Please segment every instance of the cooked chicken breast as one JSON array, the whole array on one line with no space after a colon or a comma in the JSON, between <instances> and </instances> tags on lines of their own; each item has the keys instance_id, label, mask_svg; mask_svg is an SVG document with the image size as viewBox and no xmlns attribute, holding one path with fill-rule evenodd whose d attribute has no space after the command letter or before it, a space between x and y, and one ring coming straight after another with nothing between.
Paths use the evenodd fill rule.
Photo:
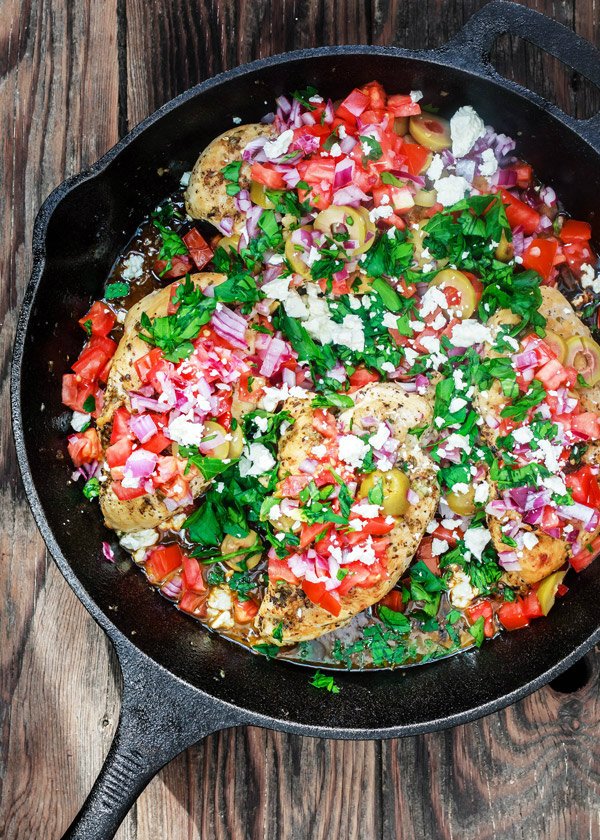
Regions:
<instances>
[{"instance_id":1,"label":"cooked chicken breast","mask_svg":"<svg viewBox=\"0 0 600 840\"><path fill-rule=\"evenodd\" d=\"M522 570L504 575L508 582L517 585L521 583L531 584L541 580L561 567L571 554L570 545L564 540L550 537L538 528L524 525L524 529L535 534L539 542L531 549L524 549L519 560ZM574 335L592 336L590 330L579 318L566 298L556 288L541 286L542 300L539 311L546 319L546 328L566 340ZM499 420L501 411L509 401L502 393L500 384L495 381L488 391L476 393L475 404L482 417ZM584 410L600 411L600 384L589 388L575 386L574 390L580 400ZM500 551L507 549L501 538L501 521L488 515L489 528L496 549ZM489 321L490 326L517 323L519 318L508 310L499 310ZM482 435L491 446L495 445L497 431L486 423L481 428ZM600 447L593 443L586 454L589 463L600 463ZM487 358L500 355L487 344L483 355ZM511 518L515 518L519 515L509 511L504 522ZM494 491L495 498L498 493Z\"/></svg>"},{"instance_id":2,"label":"cooked chicken breast","mask_svg":"<svg viewBox=\"0 0 600 840\"><path fill-rule=\"evenodd\" d=\"M139 337L140 317L144 312L152 319L166 315L173 284L149 294L131 308L126 317L123 335L113 358L106 389L102 412L98 418L97 425L105 446L108 442L109 435L108 431L115 411L122 405L131 410L129 392L137 390L141 385L134 363L152 348ZM168 510L158 495L148 495L127 501L120 501L112 490L110 478L101 484L100 504L107 527L124 532L131 532L155 527L161 522L173 516L174 512ZM199 273L191 276L192 283L202 288L209 284L215 284L225 278L223 274ZM195 499L210 484L200 476L191 480L190 488Z\"/></svg>"},{"instance_id":3,"label":"cooked chicken breast","mask_svg":"<svg viewBox=\"0 0 600 840\"><path fill-rule=\"evenodd\" d=\"M417 439L408 434L408 430L431 420L431 409L426 400L416 395L406 393L400 385L377 383L365 386L354 394L355 406L342 414L340 419L345 428L359 435L369 430L361 424L367 417L389 422L395 436L401 443L397 459L406 463L412 489L419 495L419 502L410 506L406 514L398 518L390 534L391 545L388 551L388 576L367 590L357 587L341 598L342 606L340 614L336 617L307 598L301 587L283 583L269 585L258 614L256 626L263 637L276 643L271 634L279 624L283 625L281 644L287 645L316 638L348 623L353 616L377 602L390 591L407 568L437 507L439 490L432 462L421 450ZM295 423L282 437L279 447L280 477L296 471L299 464L308 456L313 445L322 443L323 438L312 426L313 411L310 401L289 399L282 407L295 417Z\"/></svg>"},{"instance_id":4,"label":"cooked chicken breast","mask_svg":"<svg viewBox=\"0 0 600 840\"><path fill-rule=\"evenodd\" d=\"M243 151L250 141L263 136L274 137L276 132L273 125L249 124L232 128L212 141L200 155L193 169L188 187L185 193L186 209L190 216L216 224L227 218L233 219L233 233L239 233L245 222L245 215L237 209L235 197L227 194L226 189L228 182L221 170L229 163L241 160ZM239 176L239 185L244 189L250 189L250 165L243 161Z\"/></svg>"}]
</instances>

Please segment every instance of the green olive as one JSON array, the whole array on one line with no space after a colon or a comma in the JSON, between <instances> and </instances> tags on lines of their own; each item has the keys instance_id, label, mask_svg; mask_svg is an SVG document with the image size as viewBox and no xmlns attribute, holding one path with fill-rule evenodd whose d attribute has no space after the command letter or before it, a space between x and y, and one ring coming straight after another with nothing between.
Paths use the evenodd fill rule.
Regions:
<instances>
[{"instance_id":1,"label":"green olive","mask_svg":"<svg viewBox=\"0 0 600 840\"><path fill-rule=\"evenodd\" d=\"M264 185L258 182L252 181L250 189L250 198L253 204L257 205L265 209L272 209L276 206L271 200L267 194L267 188L273 194L277 193L279 195L283 193L283 191L271 190Z\"/></svg>"},{"instance_id":2,"label":"green olive","mask_svg":"<svg viewBox=\"0 0 600 840\"><path fill-rule=\"evenodd\" d=\"M314 220L313 225L315 229L320 231L330 238L336 233L347 231L348 239L356 242L356 246L347 251L348 255L353 256L358 253L362 253L361 248L365 244L366 228L363 215L354 208L342 205L332 205L319 213Z\"/></svg>"},{"instance_id":3,"label":"green olive","mask_svg":"<svg viewBox=\"0 0 600 840\"><path fill-rule=\"evenodd\" d=\"M499 261L507 263L514 256L514 248L511 241L509 242L503 229L501 234L500 241L495 250L495 258Z\"/></svg>"},{"instance_id":4,"label":"green olive","mask_svg":"<svg viewBox=\"0 0 600 840\"><path fill-rule=\"evenodd\" d=\"M557 360L564 364L567 357L568 348L567 347L567 342L558 334L547 329L543 340L557 356Z\"/></svg>"},{"instance_id":5,"label":"green olive","mask_svg":"<svg viewBox=\"0 0 600 840\"><path fill-rule=\"evenodd\" d=\"M461 516L470 516L475 512L474 489L471 485L466 493L457 493L450 491L445 495L445 499L448 505L453 512Z\"/></svg>"},{"instance_id":6,"label":"green olive","mask_svg":"<svg viewBox=\"0 0 600 840\"><path fill-rule=\"evenodd\" d=\"M217 436L227 436L228 432L223 426L215 421L208 421L204 423L203 439L203 443L210 443L211 439ZM230 444L226 439L222 443L218 443L214 449L209 450L206 454L210 457L222 460L229 457Z\"/></svg>"},{"instance_id":7,"label":"green olive","mask_svg":"<svg viewBox=\"0 0 600 840\"><path fill-rule=\"evenodd\" d=\"M435 116L428 113L423 113L419 115L410 117L409 125L412 137L421 145L430 150L437 152L450 148L452 144L450 132L450 125L448 121L440 117Z\"/></svg>"},{"instance_id":8,"label":"green olive","mask_svg":"<svg viewBox=\"0 0 600 840\"><path fill-rule=\"evenodd\" d=\"M588 385L593 386L600 382L600 346L589 336L582 335L580 336L572 336L566 340L567 352L566 365L574 367L577 371L585 380Z\"/></svg>"},{"instance_id":9,"label":"green olive","mask_svg":"<svg viewBox=\"0 0 600 840\"><path fill-rule=\"evenodd\" d=\"M244 568L251 569L257 566L261 558L261 546L256 532L251 529L246 537L240 538L227 534L221 544L220 550L226 564L236 571L243 571ZM248 554L244 553L244 549L252 549L255 545L258 549L257 553ZM228 557L228 555L237 554L237 556Z\"/></svg>"},{"instance_id":10,"label":"green olive","mask_svg":"<svg viewBox=\"0 0 600 840\"><path fill-rule=\"evenodd\" d=\"M370 490L374 489L378 482L381 482L383 490L383 500L382 507L385 515L400 516L406 513L410 505L407 498L410 487L410 482L407 475L396 468L384 472L376 470L368 475L361 483L358 493L359 498L367 498Z\"/></svg>"},{"instance_id":11,"label":"green olive","mask_svg":"<svg viewBox=\"0 0 600 840\"><path fill-rule=\"evenodd\" d=\"M408 123L409 125L408 117L396 117L394 120L393 130L396 135L402 136L406 135L408 131Z\"/></svg>"},{"instance_id":12,"label":"green olive","mask_svg":"<svg viewBox=\"0 0 600 840\"><path fill-rule=\"evenodd\" d=\"M219 240L218 245L227 251L237 251L239 246L240 236L239 234L233 234L229 236L224 236Z\"/></svg>"},{"instance_id":13,"label":"green olive","mask_svg":"<svg viewBox=\"0 0 600 840\"><path fill-rule=\"evenodd\" d=\"M290 234L286 241L285 248L285 256L294 272L308 279L311 279L311 272L309 267L301 256L308 253L303 246L293 241ZM311 226L305 226L298 229L301 230L312 231Z\"/></svg>"},{"instance_id":14,"label":"green olive","mask_svg":"<svg viewBox=\"0 0 600 840\"><path fill-rule=\"evenodd\" d=\"M438 286L442 288L450 288L455 289L458 293L461 301L454 308L458 309L463 319L468 318L472 315L477 306L477 297L472 284L467 276L461 272L454 269L444 269L437 274L430 282L430 286Z\"/></svg>"},{"instance_id":15,"label":"green olive","mask_svg":"<svg viewBox=\"0 0 600 840\"><path fill-rule=\"evenodd\" d=\"M234 459L240 457L243 451L244 441L241 425L238 423L235 429L230 432L231 436L231 440L229 443L228 457Z\"/></svg>"},{"instance_id":16,"label":"green olive","mask_svg":"<svg viewBox=\"0 0 600 840\"><path fill-rule=\"evenodd\" d=\"M558 571L543 579L538 588L536 594L541 606L544 615L548 615L554 603L558 587L562 582L566 574L566 571Z\"/></svg>"},{"instance_id":17,"label":"green olive","mask_svg":"<svg viewBox=\"0 0 600 840\"><path fill-rule=\"evenodd\" d=\"M366 252L375 243L375 235L377 231L376 225L371 221L368 209L362 206L356 209L363 219L365 226L365 241L359 248L355 249L353 253L355 257Z\"/></svg>"},{"instance_id":18,"label":"green olive","mask_svg":"<svg viewBox=\"0 0 600 840\"><path fill-rule=\"evenodd\" d=\"M434 206L437 201L437 191L434 189L431 190L419 189L414 196L414 201L416 206L429 208Z\"/></svg>"}]
</instances>

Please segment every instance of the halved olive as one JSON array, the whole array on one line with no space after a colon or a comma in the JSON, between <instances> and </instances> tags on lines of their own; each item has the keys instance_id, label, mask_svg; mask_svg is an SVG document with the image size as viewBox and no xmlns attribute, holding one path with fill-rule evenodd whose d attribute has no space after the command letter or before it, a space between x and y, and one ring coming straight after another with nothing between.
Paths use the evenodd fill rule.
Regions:
<instances>
[{"instance_id":1,"label":"halved olive","mask_svg":"<svg viewBox=\"0 0 600 840\"><path fill-rule=\"evenodd\" d=\"M355 247L348 249L346 254L353 256L362 252L361 248L365 244L366 228L363 215L354 208L342 205L332 205L319 213L314 220L313 227L331 238L336 234L342 234L347 235L347 239L356 242Z\"/></svg>"},{"instance_id":2,"label":"halved olive","mask_svg":"<svg viewBox=\"0 0 600 840\"><path fill-rule=\"evenodd\" d=\"M400 516L406 513L410 505L407 498L410 487L410 482L407 475L396 468L384 472L376 470L368 475L361 483L358 493L359 498L367 498L370 490L374 489L379 482L381 482L383 491L383 499L382 506L384 514L394 516Z\"/></svg>"},{"instance_id":3,"label":"halved olive","mask_svg":"<svg viewBox=\"0 0 600 840\"><path fill-rule=\"evenodd\" d=\"M568 348L567 347L567 342L558 334L549 330L546 330L546 334L543 340L556 355L561 364L564 364L567 357Z\"/></svg>"},{"instance_id":4,"label":"halved olive","mask_svg":"<svg viewBox=\"0 0 600 840\"><path fill-rule=\"evenodd\" d=\"M471 485L465 493L457 493L453 491L449 491L445 496L446 502L453 512L461 516L470 516L475 512L474 489Z\"/></svg>"},{"instance_id":5,"label":"halved olive","mask_svg":"<svg viewBox=\"0 0 600 840\"><path fill-rule=\"evenodd\" d=\"M458 292L460 300L453 308L458 309L463 319L468 318L472 315L477 306L477 297L474 288L467 276L461 272L454 269L443 269L430 281L430 285L437 286L444 288L454 289Z\"/></svg>"},{"instance_id":6,"label":"halved olive","mask_svg":"<svg viewBox=\"0 0 600 840\"><path fill-rule=\"evenodd\" d=\"M409 125L408 117L396 117L394 120L393 130L395 134L402 136L406 135L408 131L408 123Z\"/></svg>"},{"instance_id":7,"label":"halved olive","mask_svg":"<svg viewBox=\"0 0 600 840\"><path fill-rule=\"evenodd\" d=\"M250 189L250 198L253 203L265 209L272 209L276 206L267 195L267 187L259 182L252 181ZM268 189L273 194L281 195L284 191L277 191Z\"/></svg>"},{"instance_id":8,"label":"halved olive","mask_svg":"<svg viewBox=\"0 0 600 840\"><path fill-rule=\"evenodd\" d=\"M219 438L225 438L228 434L227 430L220 424L215 421L208 421L204 423L203 437L202 442L206 444L210 444L211 440L215 440L215 449L211 448L206 454L210 457L222 460L229 457L230 443L226 439L221 442L217 442Z\"/></svg>"},{"instance_id":9,"label":"halved olive","mask_svg":"<svg viewBox=\"0 0 600 840\"><path fill-rule=\"evenodd\" d=\"M245 568L250 569L254 568L260 562L261 556L261 545L256 532L251 529L247 536L242 538L235 537L231 535L227 534L221 544L220 550L224 560L231 568L237 571L241 571ZM251 549L257 547L257 553L249 553L244 549ZM227 555L236 555L231 557Z\"/></svg>"},{"instance_id":10,"label":"halved olive","mask_svg":"<svg viewBox=\"0 0 600 840\"><path fill-rule=\"evenodd\" d=\"M536 594L541 606L544 615L548 615L555 602L556 593L559 586L562 582L566 574L566 571L558 571L543 579L538 588Z\"/></svg>"},{"instance_id":11,"label":"halved olive","mask_svg":"<svg viewBox=\"0 0 600 840\"><path fill-rule=\"evenodd\" d=\"M228 457L234 459L240 457L243 451L244 441L241 425L238 423L235 429L230 432L231 436L231 440L229 443Z\"/></svg>"},{"instance_id":12,"label":"halved olive","mask_svg":"<svg viewBox=\"0 0 600 840\"><path fill-rule=\"evenodd\" d=\"M218 246L223 248L227 251L233 250L237 251L239 246L240 236L239 234L233 234L229 236L224 236L218 241Z\"/></svg>"},{"instance_id":13,"label":"halved olive","mask_svg":"<svg viewBox=\"0 0 600 840\"><path fill-rule=\"evenodd\" d=\"M355 257L366 252L375 243L375 235L377 231L376 226L371 220L368 209L362 206L356 209L359 214L360 214L364 221L365 227L365 240L362 246L354 250L354 255Z\"/></svg>"},{"instance_id":14,"label":"halved olive","mask_svg":"<svg viewBox=\"0 0 600 840\"><path fill-rule=\"evenodd\" d=\"M410 117L409 126L412 137L421 145L433 151L438 152L451 147L452 143L450 131L450 123L445 119L426 113L422 113L418 115Z\"/></svg>"},{"instance_id":15,"label":"halved olive","mask_svg":"<svg viewBox=\"0 0 600 840\"><path fill-rule=\"evenodd\" d=\"M433 207L437 201L437 191L434 189L430 190L420 189L415 193L414 200L415 205L421 207Z\"/></svg>"},{"instance_id":16,"label":"halved olive","mask_svg":"<svg viewBox=\"0 0 600 840\"><path fill-rule=\"evenodd\" d=\"M500 241L497 246L495 252L495 258L499 261L507 263L514 256L514 248L512 242L509 242L503 229L501 234Z\"/></svg>"},{"instance_id":17,"label":"halved olive","mask_svg":"<svg viewBox=\"0 0 600 840\"><path fill-rule=\"evenodd\" d=\"M588 385L592 386L600 382L600 346L590 337L583 335L581 336L571 336L566 342L567 350L566 365L574 367L577 371L585 380Z\"/></svg>"},{"instance_id":18,"label":"halved olive","mask_svg":"<svg viewBox=\"0 0 600 840\"><path fill-rule=\"evenodd\" d=\"M285 256L294 272L308 279L312 278L309 266L304 261L303 254L308 255L310 248L292 240L291 234L286 240L285 249ZM308 226L303 226L297 230L312 232L312 228Z\"/></svg>"}]
</instances>

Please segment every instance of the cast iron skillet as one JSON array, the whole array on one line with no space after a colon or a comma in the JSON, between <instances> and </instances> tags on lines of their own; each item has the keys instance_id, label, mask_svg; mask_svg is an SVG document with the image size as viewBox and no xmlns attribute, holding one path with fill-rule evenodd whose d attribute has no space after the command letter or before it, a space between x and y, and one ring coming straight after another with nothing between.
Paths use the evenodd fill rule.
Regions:
<instances>
[{"instance_id":1,"label":"cast iron skillet","mask_svg":"<svg viewBox=\"0 0 600 840\"><path fill-rule=\"evenodd\" d=\"M450 43L438 50L422 52L363 46L318 48L265 59L220 75L180 95L143 122L89 170L57 187L41 208L34 231L34 267L21 312L12 370L12 402L15 439L25 488L39 528L64 577L114 645L123 671L124 685L120 723L110 753L88 799L65 837L92 840L111 838L137 796L163 764L210 732L247 723L306 735L352 739L406 736L457 725L505 707L556 677L600 640L600 566L596 563L582 573L550 618L485 645L483 649L405 672L339 673L340 695L333 696L310 687L306 670L284 662L268 661L206 631L158 596L122 553L114 566L101 559L100 544L107 536L96 507L82 501L80 488L68 483L64 439L69 417L60 404L60 379L80 350L81 336L76 321L100 291L108 269L142 217L177 185L181 172L190 168L199 151L214 137L231 126L234 114L251 123L269 109L276 95L311 83L334 99L354 87L376 78L390 90L423 89L426 99L448 113L459 104L471 103L486 121L518 139L521 153L578 217L590 218L599 239L600 223L594 213L600 188L600 117L578 122L532 93L498 76L486 57L497 36L508 31L536 43L600 86L599 52L568 29L523 6L497 0L485 6ZM171 170L166 176L156 173L160 167Z\"/></svg>"}]
</instances>

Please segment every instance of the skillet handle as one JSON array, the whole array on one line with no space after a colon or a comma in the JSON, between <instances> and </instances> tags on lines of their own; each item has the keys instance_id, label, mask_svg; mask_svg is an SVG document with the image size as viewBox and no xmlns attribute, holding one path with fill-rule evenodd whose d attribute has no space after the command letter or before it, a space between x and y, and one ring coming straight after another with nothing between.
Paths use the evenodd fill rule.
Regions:
<instances>
[{"instance_id":1,"label":"skillet handle","mask_svg":"<svg viewBox=\"0 0 600 840\"><path fill-rule=\"evenodd\" d=\"M444 54L452 58L452 63L466 69L498 79L499 75L489 60L489 54L497 38L505 33L519 36L552 55L600 88L600 50L562 24L526 6L504 0L492 0L470 18L460 31L444 46ZM508 85L537 104L547 108L564 123L587 140L596 150L600 152L600 114L594 115L591 119L581 120L569 116L556 106L547 104L540 96L503 77L503 84Z\"/></svg>"},{"instance_id":2,"label":"skillet handle","mask_svg":"<svg viewBox=\"0 0 600 840\"><path fill-rule=\"evenodd\" d=\"M62 840L111 840L137 798L157 772L173 758L185 749L211 733L242 723L239 717L235 717L228 705L186 686L128 644L122 646L117 642L116 647L123 674L124 685L119 724L108 755L90 793L75 819L64 835Z\"/></svg>"}]
</instances>

